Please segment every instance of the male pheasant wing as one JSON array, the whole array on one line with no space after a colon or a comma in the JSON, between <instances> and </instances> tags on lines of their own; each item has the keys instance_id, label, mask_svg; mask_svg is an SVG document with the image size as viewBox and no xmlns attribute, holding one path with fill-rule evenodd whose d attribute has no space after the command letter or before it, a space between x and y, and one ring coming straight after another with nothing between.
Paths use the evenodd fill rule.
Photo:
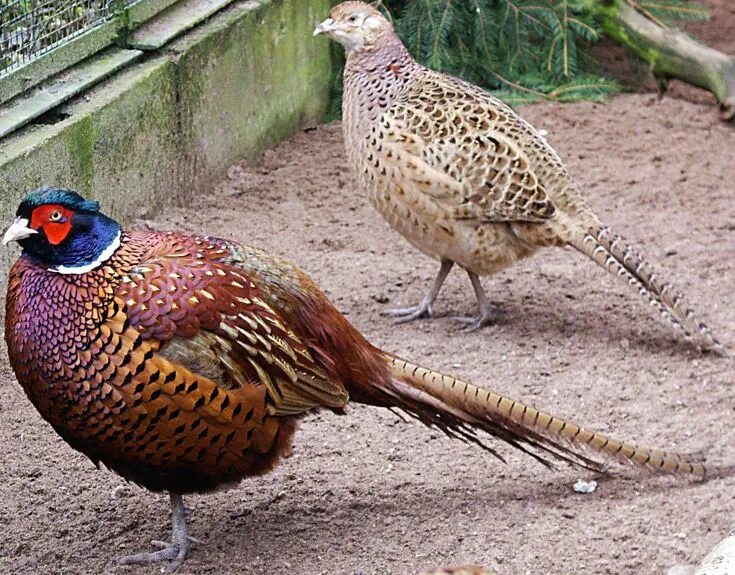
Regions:
<instances>
[{"instance_id":1,"label":"male pheasant wing","mask_svg":"<svg viewBox=\"0 0 735 575\"><path fill-rule=\"evenodd\" d=\"M289 328L277 306L270 304L258 277L250 275L232 260L234 246L222 240L206 237L192 238L168 233L143 262L131 269L123 279L120 295L127 305L129 318L145 338L161 341L160 353L169 359L186 365L193 372L203 374L225 388L262 385L267 388L270 414L283 415L302 413L316 407L342 408L348 401L348 394L339 382L332 381L300 337Z\"/></svg>"},{"instance_id":2,"label":"male pheasant wing","mask_svg":"<svg viewBox=\"0 0 735 575\"><path fill-rule=\"evenodd\" d=\"M430 196L450 210L456 219L475 220L491 222L543 222L555 216L556 208L536 174L531 161L517 141L502 127L512 122L504 105L500 107L492 106L485 93L469 91L463 83L432 74L428 74L413 82L383 116L380 127L382 138L370 139L374 154L389 165L391 170L403 177L404 184Z\"/></svg>"}]
</instances>

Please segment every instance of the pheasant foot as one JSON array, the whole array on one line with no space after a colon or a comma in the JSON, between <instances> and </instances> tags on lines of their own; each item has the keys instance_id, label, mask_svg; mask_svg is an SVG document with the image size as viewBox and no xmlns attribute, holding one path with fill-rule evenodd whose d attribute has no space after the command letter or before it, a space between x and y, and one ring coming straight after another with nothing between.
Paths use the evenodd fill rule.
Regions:
<instances>
[{"instance_id":1,"label":"pheasant foot","mask_svg":"<svg viewBox=\"0 0 735 575\"><path fill-rule=\"evenodd\" d=\"M136 554L123 557L118 561L122 565L151 564L166 561L170 561L167 571L172 574L183 564L186 559L192 543L201 544L201 541L189 535L186 522L187 509L184 505L182 495L170 493L170 498L172 514L172 541L168 542L156 540L152 541L152 545L161 549L153 552Z\"/></svg>"},{"instance_id":2,"label":"pheasant foot","mask_svg":"<svg viewBox=\"0 0 735 575\"><path fill-rule=\"evenodd\" d=\"M395 323L399 324L409 322L420 318L433 316L433 304L442 286L453 266L454 262L447 260L442 260L440 269L429 291L419 305L385 310L381 314L398 318Z\"/></svg>"},{"instance_id":3,"label":"pheasant foot","mask_svg":"<svg viewBox=\"0 0 735 575\"><path fill-rule=\"evenodd\" d=\"M467 333L475 331L493 323L495 316L495 307L491 304L487 306L487 308L483 309L479 316L460 316L454 317L454 319L465 326L461 331Z\"/></svg>"},{"instance_id":4,"label":"pheasant foot","mask_svg":"<svg viewBox=\"0 0 735 575\"><path fill-rule=\"evenodd\" d=\"M396 324L405 323L418 319L428 317L428 318L433 317L433 308L431 304L426 302L426 297L418 306L410 306L402 308L394 308L382 311L382 315L398 318L395 321Z\"/></svg>"},{"instance_id":5,"label":"pheasant foot","mask_svg":"<svg viewBox=\"0 0 735 575\"><path fill-rule=\"evenodd\" d=\"M479 311L479 315L475 317L456 317L455 319L461 323L468 324L461 330L464 332L472 332L492 323L495 316L495 307L488 299L482 286L480 278L473 272L467 270L468 275L472 284L475 294Z\"/></svg>"}]
</instances>

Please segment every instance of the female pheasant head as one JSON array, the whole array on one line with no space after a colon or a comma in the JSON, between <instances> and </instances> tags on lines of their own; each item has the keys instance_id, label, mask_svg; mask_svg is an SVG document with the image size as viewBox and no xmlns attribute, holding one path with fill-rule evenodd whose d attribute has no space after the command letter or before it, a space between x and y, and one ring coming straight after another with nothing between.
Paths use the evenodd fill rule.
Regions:
<instances>
[{"instance_id":1,"label":"female pheasant head","mask_svg":"<svg viewBox=\"0 0 735 575\"><path fill-rule=\"evenodd\" d=\"M368 50L379 44L381 38L394 35L391 23L376 9L368 4L358 1L348 1L335 6L330 13L330 17L319 24L314 31L314 35L325 34L342 44L348 54Z\"/></svg>"},{"instance_id":2,"label":"female pheasant head","mask_svg":"<svg viewBox=\"0 0 735 575\"><path fill-rule=\"evenodd\" d=\"M94 201L88 201L74 191L45 186L31 193L20 203L16 213L16 218L3 237L3 245L16 240L23 249L23 254L34 259L52 271L65 274L82 273L92 270L111 257L120 244L121 228L118 223L99 212L99 204Z\"/></svg>"}]
</instances>

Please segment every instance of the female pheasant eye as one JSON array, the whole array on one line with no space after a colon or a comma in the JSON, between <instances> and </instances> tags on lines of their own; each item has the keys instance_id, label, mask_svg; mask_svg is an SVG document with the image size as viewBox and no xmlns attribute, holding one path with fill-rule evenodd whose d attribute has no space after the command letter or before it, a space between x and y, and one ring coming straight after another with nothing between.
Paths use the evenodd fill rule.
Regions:
<instances>
[{"instance_id":1,"label":"female pheasant eye","mask_svg":"<svg viewBox=\"0 0 735 575\"><path fill-rule=\"evenodd\" d=\"M349 23L353 23L357 22L357 16L355 15L353 15L349 17L348 20Z\"/></svg>"}]
</instances>

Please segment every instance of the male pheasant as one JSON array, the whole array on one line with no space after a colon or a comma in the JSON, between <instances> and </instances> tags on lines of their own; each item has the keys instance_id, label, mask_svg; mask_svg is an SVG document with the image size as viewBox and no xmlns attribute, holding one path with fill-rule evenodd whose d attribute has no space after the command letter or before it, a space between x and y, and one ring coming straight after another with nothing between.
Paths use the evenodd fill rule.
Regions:
<instances>
[{"instance_id":1,"label":"male pheasant","mask_svg":"<svg viewBox=\"0 0 735 575\"><path fill-rule=\"evenodd\" d=\"M292 264L260 250L213 237L125 229L74 191L45 187L29 194L18 207L16 220L5 233L3 242L17 241L24 250L10 271L6 307L5 335L12 368L31 402L65 441L92 460L151 490L171 493L173 542L159 551L122 558L123 563L183 562L190 547L182 494L210 491L271 470L289 447L298 419L310 410L325 408L340 412L350 399L367 404L400 409L454 437L484 445L475 430L481 430L528 453L547 465L546 454L595 470L602 466L588 456L593 450L649 469L704 476L714 470L677 455L622 443L483 388L418 366L373 347L331 304L306 274Z\"/></svg>"},{"instance_id":2,"label":"male pheasant","mask_svg":"<svg viewBox=\"0 0 735 575\"><path fill-rule=\"evenodd\" d=\"M350 1L337 5L313 33L326 34L344 46L347 55L344 73L343 128L347 154L359 188L366 192L372 205L416 248L442 263L432 287L418 306L388 311L405 322L432 314L433 304L447 275L456 262L468 273L477 299L479 316L470 320L472 330L490 322L493 311L478 276L491 275L547 246L572 246L633 287L673 325L699 337L705 346L724 355L724 349L705 324L699 322L675 289L661 278L628 243L605 226L584 200L578 186L548 142L508 106L479 87L420 65L407 51L391 25L378 10L362 2Z\"/></svg>"}]
</instances>

